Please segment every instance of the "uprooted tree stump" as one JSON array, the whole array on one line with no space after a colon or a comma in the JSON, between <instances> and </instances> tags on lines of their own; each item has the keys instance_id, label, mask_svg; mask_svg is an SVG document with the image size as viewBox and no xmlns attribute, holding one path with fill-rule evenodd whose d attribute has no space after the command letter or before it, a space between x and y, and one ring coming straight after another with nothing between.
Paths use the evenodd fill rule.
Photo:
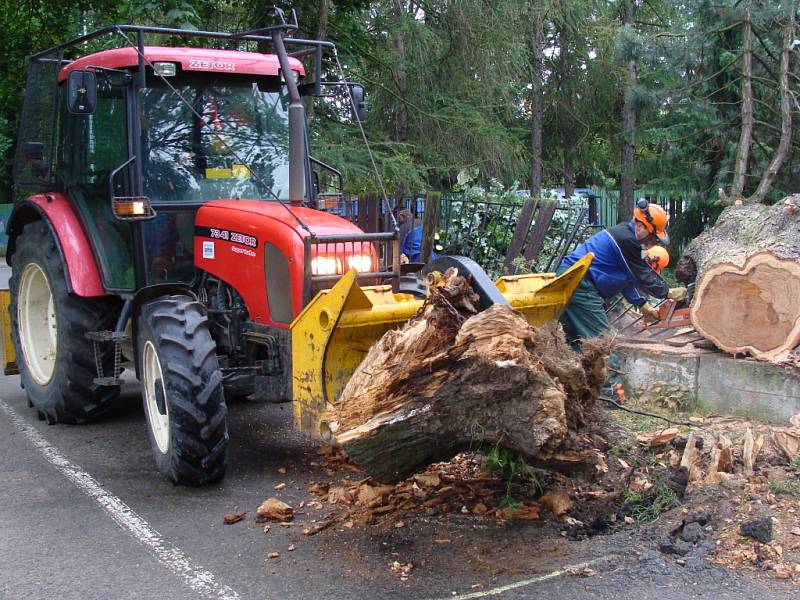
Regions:
<instances>
[{"instance_id":1,"label":"uprooted tree stump","mask_svg":"<svg viewBox=\"0 0 800 600\"><path fill-rule=\"evenodd\" d=\"M800 196L792 196L775 205L749 204L729 207L720 216L716 224L689 244L676 268L676 276L685 283L697 282L690 313L693 325L698 332L722 350L733 353L749 353L756 357L769 359L780 355L800 344L800 250Z\"/></svg>"},{"instance_id":2,"label":"uprooted tree stump","mask_svg":"<svg viewBox=\"0 0 800 600\"><path fill-rule=\"evenodd\" d=\"M582 355L572 352L556 325L540 328L530 328L523 316L507 306L495 305L475 315L478 300L466 280L451 268L432 289L424 309L401 329L387 332L371 349L346 386L329 417L329 425L337 443L341 444L352 460L380 481L395 481L436 460L448 459L462 449L501 444L528 458L546 458L555 454L581 456L581 441L574 434L583 425L606 375L605 361L608 345L601 341L585 343Z\"/></svg>"}]
</instances>

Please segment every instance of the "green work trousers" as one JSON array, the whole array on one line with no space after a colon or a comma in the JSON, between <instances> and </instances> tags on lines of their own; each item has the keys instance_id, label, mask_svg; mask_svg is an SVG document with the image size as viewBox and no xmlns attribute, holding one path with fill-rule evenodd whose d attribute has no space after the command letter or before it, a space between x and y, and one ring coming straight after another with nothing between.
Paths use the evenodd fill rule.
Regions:
<instances>
[{"instance_id":1,"label":"green work trousers","mask_svg":"<svg viewBox=\"0 0 800 600\"><path fill-rule=\"evenodd\" d=\"M592 283L584 277L562 315L560 319L568 342L576 350L580 350L580 340L596 337L609 329L609 323L605 311L603 300ZM566 270L566 267L561 267L556 271L559 275Z\"/></svg>"}]
</instances>

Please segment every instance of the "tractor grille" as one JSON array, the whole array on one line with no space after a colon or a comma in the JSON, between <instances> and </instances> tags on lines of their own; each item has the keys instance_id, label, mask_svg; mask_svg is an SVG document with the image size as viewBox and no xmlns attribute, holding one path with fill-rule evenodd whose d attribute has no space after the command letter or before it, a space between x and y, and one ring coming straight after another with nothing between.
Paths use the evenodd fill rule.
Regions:
<instances>
[{"instance_id":1,"label":"tractor grille","mask_svg":"<svg viewBox=\"0 0 800 600\"><path fill-rule=\"evenodd\" d=\"M385 233L314 235L305 238L305 258L304 304L310 301L318 291L332 287L340 278L352 268L357 269L359 282L366 285L376 285L386 283L391 283L396 286L400 275L400 255L397 234L393 232Z\"/></svg>"}]
</instances>

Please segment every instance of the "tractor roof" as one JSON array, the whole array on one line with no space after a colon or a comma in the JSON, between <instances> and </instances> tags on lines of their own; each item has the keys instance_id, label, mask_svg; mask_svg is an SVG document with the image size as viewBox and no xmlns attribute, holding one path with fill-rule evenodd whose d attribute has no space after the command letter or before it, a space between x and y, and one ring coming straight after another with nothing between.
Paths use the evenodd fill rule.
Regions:
<instances>
[{"instance_id":1,"label":"tractor roof","mask_svg":"<svg viewBox=\"0 0 800 600\"><path fill-rule=\"evenodd\" d=\"M182 71L216 72L220 73L277 76L280 68L277 55L229 50L176 47L146 46L143 51L147 62L167 62L180 63ZM58 79L62 81L66 79L70 71L86 69L92 66L119 69L138 66L138 56L136 48L126 47L93 53L72 62L61 69ZM303 64L298 59L290 57L291 68L301 76L305 75Z\"/></svg>"}]
</instances>

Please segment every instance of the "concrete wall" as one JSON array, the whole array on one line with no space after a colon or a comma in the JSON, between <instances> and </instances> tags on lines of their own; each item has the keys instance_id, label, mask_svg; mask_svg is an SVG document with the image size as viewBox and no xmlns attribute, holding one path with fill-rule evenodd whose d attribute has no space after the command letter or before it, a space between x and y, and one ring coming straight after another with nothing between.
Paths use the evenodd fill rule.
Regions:
<instances>
[{"instance_id":1,"label":"concrete wall","mask_svg":"<svg viewBox=\"0 0 800 600\"><path fill-rule=\"evenodd\" d=\"M676 349L675 351L630 345L617 348L626 393L630 398L640 399L659 405L752 418L784 424L791 416L800 412L800 375L795 370L778 367L769 363L734 358L727 354L698 350Z\"/></svg>"}]
</instances>

